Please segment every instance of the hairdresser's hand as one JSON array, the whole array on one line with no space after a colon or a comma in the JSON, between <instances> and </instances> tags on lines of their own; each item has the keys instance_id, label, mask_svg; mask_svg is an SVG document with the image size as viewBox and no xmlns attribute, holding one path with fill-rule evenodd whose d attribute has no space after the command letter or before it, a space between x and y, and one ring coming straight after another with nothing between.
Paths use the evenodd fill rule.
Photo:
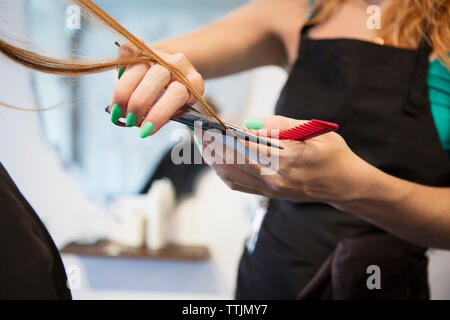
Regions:
<instances>
[{"instance_id":1,"label":"hairdresser's hand","mask_svg":"<svg viewBox=\"0 0 450 320\"><path fill-rule=\"evenodd\" d=\"M332 203L339 201L347 201L357 196L360 191L359 186L360 177L366 177L368 164L353 153L349 148L342 137L335 133L328 133L303 142L285 140L277 141L285 150L279 150L279 169L271 175L261 175L262 166L258 164L217 164L218 153L211 152L211 144L207 144L203 139L203 156L220 177L231 189L251 193L258 194L273 198L282 198L297 201L316 201ZM276 129L285 130L298 125L301 121L283 117L276 116L260 119L264 121L261 129ZM249 130L253 133L264 135L260 130ZM227 149L227 156L234 151ZM274 160L274 155L268 155ZM271 163L276 166L276 161ZM224 163L226 157L222 157ZM271 151L270 147L267 151Z\"/></svg>"},{"instance_id":2,"label":"hairdresser's hand","mask_svg":"<svg viewBox=\"0 0 450 320\"><path fill-rule=\"evenodd\" d=\"M169 71L161 65L157 64L150 65L145 64L128 65L124 71L119 69L119 80L114 90L111 105L111 121L116 122L121 116L126 117L126 122L127 126L136 126L141 127L140 136L144 138L158 131L170 118L175 113L186 104L191 104L195 103L195 99L184 85L174 79ZM172 54L157 52L162 58L182 72L200 94L204 93L204 83L202 77L188 60L182 53ZM119 48L119 58L142 55L140 51L131 45L125 44Z\"/></svg>"}]
</instances>

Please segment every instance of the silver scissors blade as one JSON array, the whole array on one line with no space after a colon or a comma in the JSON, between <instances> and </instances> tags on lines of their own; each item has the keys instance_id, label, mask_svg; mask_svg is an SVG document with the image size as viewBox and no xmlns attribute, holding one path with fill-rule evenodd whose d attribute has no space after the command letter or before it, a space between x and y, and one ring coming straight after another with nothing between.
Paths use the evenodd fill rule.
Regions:
<instances>
[{"instance_id":1,"label":"silver scissors blade","mask_svg":"<svg viewBox=\"0 0 450 320\"><path fill-rule=\"evenodd\" d=\"M199 112L192 107L188 107L188 111L183 114L179 117L170 118L172 121L176 121L194 127L200 127L204 131L211 129L215 129L220 130L223 135L227 135L227 129L225 128L215 119ZM253 134L249 132L243 130L234 125L229 123L225 123L231 131L232 130L236 137L245 141L251 142L263 145L274 148L283 149L283 148L259 136Z\"/></svg>"}]
</instances>

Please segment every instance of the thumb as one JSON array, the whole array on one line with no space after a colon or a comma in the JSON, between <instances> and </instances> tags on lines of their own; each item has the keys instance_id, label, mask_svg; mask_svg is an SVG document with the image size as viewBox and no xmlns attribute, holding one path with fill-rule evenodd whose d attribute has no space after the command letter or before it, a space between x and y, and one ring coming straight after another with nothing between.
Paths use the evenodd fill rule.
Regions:
<instances>
[{"instance_id":1,"label":"thumb","mask_svg":"<svg viewBox=\"0 0 450 320\"><path fill-rule=\"evenodd\" d=\"M142 50L133 44L129 41L127 41L127 42L120 45L118 53L118 57L119 59L140 56L142 55ZM139 41L143 41L142 38L138 37Z\"/></svg>"},{"instance_id":2,"label":"thumb","mask_svg":"<svg viewBox=\"0 0 450 320\"><path fill-rule=\"evenodd\" d=\"M284 131L297 126L308 121L304 120L299 120L291 118L280 116L269 116L271 117L250 118L245 120L245 125L252 133L257 134L271 136L271 130L278 130L278 132Z\"/></svg>"}]
</instances>

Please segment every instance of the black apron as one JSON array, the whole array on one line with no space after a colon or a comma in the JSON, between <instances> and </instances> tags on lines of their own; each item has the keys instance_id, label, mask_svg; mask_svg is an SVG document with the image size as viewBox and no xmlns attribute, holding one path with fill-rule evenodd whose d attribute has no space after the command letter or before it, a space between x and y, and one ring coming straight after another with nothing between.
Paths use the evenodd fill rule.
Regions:
<instances>
[{"instance_id":1,"label":"black apron","mask_svg":"<svg viewBox=\"0 0 450 320\"><path fill-rule=\"evenodd\" d=\"M306 26L302 31L298 56L276 106L276 114L297 119L320 119L340 124L339 132L354 152L364 160L391 175L407 180L430 186L450 186L450 165L446 153L440 143L434 122L431 114L426 81L430 48L426 41L421 41L418 50L403 49L354 39L309 39ZM329 266L348 266L338 270L340 283L335 275L327 275L335 292L343 288L345 292L309 295L318 298L377 298L420 299L428 297L425 249L401 240L351 214L342 212L324 203L299 203L271 198L253 253L245 249L239 265L236 299L294 299L300 295L322 276L317 274L324 270L335 270ZM368 290L366 280L370 275L365 270L370 264L381 265L382 290ZM339 246L346 249L348 239L363 239L358 245L352 242L352 250L335 250ZM370 251L364 252L360 243L371 243ZM334 251L346 252L338 257L333 257ZM386 256L380 256L379 252L386 252Z\"/></svg>"},{"instance_id":2,"label":"black apron","mask_svg":"<svg viewBox=\"0 0 450 320\"><path fill-rule=\"evenodd\" d=\"M24 198L0 163L0 299L71 299L71 293L67 286L67 277L58 251L45 227L32 208Z\"/></svg>"}]
</instances>

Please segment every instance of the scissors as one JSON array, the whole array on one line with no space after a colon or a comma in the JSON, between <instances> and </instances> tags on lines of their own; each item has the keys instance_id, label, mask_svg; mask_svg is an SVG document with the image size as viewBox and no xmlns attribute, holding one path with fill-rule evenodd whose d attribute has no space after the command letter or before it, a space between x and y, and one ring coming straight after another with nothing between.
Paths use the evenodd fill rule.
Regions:
<instances>
[{"instance_id":1,"label":"scissors","mask_svg":"<svg viewBox=\"0 0 450 320\"><path fill-rule=\"evenodd\" d=\"M216 119L199 112L194 107L187 105L180 110L188 110L182 114L181 112L174 115L170 120L176 122L181 123L194 128L199 128L203 131L214 129L219 132L224 136L233 136L227 133L227 128L223 127ZM230 131L233 133L236 138L274 148L282 149L284 148L270 141L246 131L242 130L233 124L225 123ZM125 127L126 123L120 118L115 125ZM106 105L105 111L110 114L110 107Z\"/></svg>"},{"instance_id":2,"label":"scissors","mask_svg":"<svg viewBox=\"0 0 450 320\"><path fill-rule=\"evenodd\" d=\"M176 122L184 124L188 126L200 129L229 147L245 156L268 168L272 168L268 162L261 158L259 154L249 149L248 146L241 141L252 142L269 147L280 149L284 148L265 139L246 131L241 130L237 126L227 123L225 123L232 132L232 134L215 119L197 111L194 107L186 105L183 109L188 111L182 113L180 112L174 115L170 120ZM114 124L121 127L127 126L123 119L120 119ZM110 114L110 107L106 106L104 111Z\"/></svg>"}]
</instances>

